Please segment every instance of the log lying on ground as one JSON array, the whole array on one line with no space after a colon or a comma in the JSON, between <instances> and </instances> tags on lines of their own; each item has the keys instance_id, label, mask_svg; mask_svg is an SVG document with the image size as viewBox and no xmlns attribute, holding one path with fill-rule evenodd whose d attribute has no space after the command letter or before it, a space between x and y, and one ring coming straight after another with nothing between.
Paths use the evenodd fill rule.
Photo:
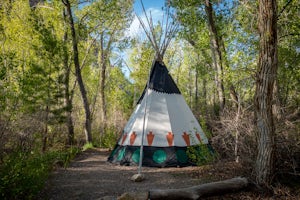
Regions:
<instances>
[{"instance_id":1,"label":"log lying on ground","mask_svg":"<svg viewBox=\"0 0 300 200\"><path fill-rule=\"evenodd\" d=\"M245 178L238 177L236 178L228 179L223 181L208 183L191 187L184 188L178 189L168 189L158 190L160 189L152 190L148 191L150 192L134 193L124 193L122 196L118 197L118 200L149 200L147 199L154 200L160 199L169 200L196 200L202 198L200 197L205 197L216 196L227 193L236 192L248 186L248 180Z\"/></svg>"},{"instance_id":2,"label":"log lying on ground","mask_svg":"<svg viewBox=\"0 0 300 200\"><path fill-rule=\"evenodd\" d=\"M161 189L154 190L150 190L149 193L149 199L154 200L158 199L171 200L183 200L181 199L190 200L196 200L202 197L216 196L219 195L232 192L235 192L244 188L248 186L248 180L245 178L238 177L236 178L230 179L222 181L209 183L191 187L178 189L171 189L159 190Z\"/></svg>"}]
</instances>

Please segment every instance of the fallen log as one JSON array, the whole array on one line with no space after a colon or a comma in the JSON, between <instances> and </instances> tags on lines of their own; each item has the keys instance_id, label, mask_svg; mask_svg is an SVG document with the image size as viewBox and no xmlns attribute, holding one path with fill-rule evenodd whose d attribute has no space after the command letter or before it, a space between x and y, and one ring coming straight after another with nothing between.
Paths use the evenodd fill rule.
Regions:
<instances>
[{"instance_id":1,"label":"fallen log","mask_svg":"<svg viewBox=\"0 0 300 200\"><path fill-rule=\"evenodd\" d=\"M196 200L201 198L202 197L216 196L219 195L232 192L235 192L244 188L248 186L248 181L246 178L236 177L238 178L234 178L222 181L209 183L190 187L186 188L176 189L168 189L160 190L162 189L150 190L149 193L149 199L154 200L160 199L169 200Z\"/></svg>"},{"instance_id":2,"label":"fallen log","mask_svg":"<svg viewBox=\"0 0 300 200\"><path fill-rule=\"evenodd\" d=\"M151 190L148 192L142 192L124 193L122 196L118 197L118 200L159 200L163 199L166 200L196 200L205 197L216 196L227 193L236 192L248 186L248 180L245 178L238 177L236 178L228 179L223 181L208 183L200 185L185 188L175 189L159 189Z\"/></svg>"}]
</instances>

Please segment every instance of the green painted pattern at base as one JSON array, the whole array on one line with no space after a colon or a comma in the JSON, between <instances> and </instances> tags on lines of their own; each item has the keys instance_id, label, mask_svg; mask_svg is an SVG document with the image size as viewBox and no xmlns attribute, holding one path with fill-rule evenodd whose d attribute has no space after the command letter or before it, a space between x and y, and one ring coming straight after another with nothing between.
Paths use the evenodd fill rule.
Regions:
<instances>
[{"instance_id":1,"label":"green painted pattern at base","mask_svg":"<svg viewBox=\"0 0 300 200\"><path fill-rule=\"evenodd\" d=\"M141 165L151 167L176 167L180 166L181 167L194 165L198 164L197 160L201 160L201 163L203 163L203 158L205 161L207 154L203 155L202 149L197 146L193 146L193 154L198 158L195 160L190 157L189 153L191 147L155 147L143 146L143 161ZM126 146L116 145L115 149L112 151L110 156L108 157L108 161L114 163L119 163L120 165L131 166L131 165L135 166L139 163L140 159L139 155L140 146ZM210 154L214 155L214 151L211 146L208 144L203 146L209 149Z\"/></svg>"},{"instance_id":2,"label":"green painted pattern at base","mask_svg":"<svg viewBox=\"0 0 300 200\"><path fill-rule=\"evenodd\" d=\"M176 153L177 160L181 163L187 163L188 161L188 157L186 153L186 151L182 150L177 150Z\"/></svg>"},{"instance_id":3,"label":"green painted pattern at base","mask_svg":"<svg viewBox=\"0 0 300 200\"><path fill-rule=\"evenodd\" d=\"M118 154L117 159L119 161L121 161L125 155L125 153L126 149L124 148L122 149L121 150Z\"/></svg>"},{"instance_id":4,"label":"green painted pattern at base","mask_svg":"<svg viewBox=\"0 0 300 200\"><path fill-rule=\"evenodd\" d=\"M112 151L111 156L114 156L116 154L117 150L116 148Z\"/></svg>"},{"instance_id":5,"label":"green painted pattern at base","mask_svg":"<svg viewBox=\"0 0 300 200\"><path fill-rule=\"evenodd\" d=\"M165 152L165 151L162 150L158 150L154 152L153 157L154 162L158 163L158 164L162 163L166 160L167 156Z\"/></svg>"},{"instance_id":6,"label":"green painted pattern at base","mask_svg":"<svg viewBox=\"0 0 300 200\"><path fill-rule=\"evenodd\" d=\"M136 149L132 155L132 159L135 163L139 163L140 157L140 149L137 149L137 151Z\"/></svg>"}]
</instances>

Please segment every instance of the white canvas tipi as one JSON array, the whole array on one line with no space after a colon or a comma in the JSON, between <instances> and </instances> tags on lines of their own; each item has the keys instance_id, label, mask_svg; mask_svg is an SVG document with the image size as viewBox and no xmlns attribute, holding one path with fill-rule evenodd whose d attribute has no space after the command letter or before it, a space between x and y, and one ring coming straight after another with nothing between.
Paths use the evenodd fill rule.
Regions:
<instances>
[{"instance_id":1,"label":"white canvas tipi","mask_svg":"<svg viewBox=\"0 0 300 200\"><path fill-rule=\"evenodd\" d=\"M166 34L162 43L157 43L154 36L153 31L152 19L147 19L150 29L147 33L145 25L139 17L139 19L151 43L157 54L157 59L153 63L147 84L138 102L136 107L124 129L114 149L107 160L113 163L119 163L122 165L135 165L139 164L145 166L165 167L174 166L186 166L196 164L189 157L187 153L188 148L193 147L201 151L201 148L196 148L200 144L204 146L208 145L208 140L195 117L181 94L177 86L168 71L168 70L162 61L163 55L176 29L171 26L167 26ZM140 162L140 155L142 155L142 162ZM196 153L201 156L201 152Z\"/></svg>"},{"instance_id":2,"label":"white canvas tipi","mask_svg":"<svg viewBox=\"0 0 300 200\"><path fill-rule=\"evenodd\" d=\"M188 147L195 146L201 144L205 145L208 144L208 140L201 128L197 120L194 116L169 73L165 65L159 61L155 61L152 67L149 83L149 87L146 87L136 107L124 129L122 134L115 148L109 157L109 161L123 165L139 164L141 144L143 139L143 158L142 162L143 166L154 166L158 167L173 166L185 166L194 164L189 158L186 152ZM143 129L145 133L142 139Z\"/></svg>"}]
</instances>

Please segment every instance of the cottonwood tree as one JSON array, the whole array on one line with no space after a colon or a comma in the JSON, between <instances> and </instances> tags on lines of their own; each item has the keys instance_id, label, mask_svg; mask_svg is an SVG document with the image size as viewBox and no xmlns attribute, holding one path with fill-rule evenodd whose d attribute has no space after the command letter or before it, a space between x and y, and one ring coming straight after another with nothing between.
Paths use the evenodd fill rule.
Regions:
<instances>
[{"instance_id":1,"label":"cottonwood tree","mask_svg":"<svg viewBox=\"0 0 300 200\"><path fill-rule=\"evenodd\" d=\"M113 56L114 52L118 49L122 49L123 44L126 43L127 38L124 34L126 29L131 21L132 17L132 10L133 0L110 0L108 1L94 1L89 5L82 9L80 14L81 18L81 23L87 27L87 31L90 38L94 38L95 42L93 48L95 56L95 65L99 71L99 76L98 80L97 87L94 97L93 105L95 105L98 98L96 97L100 96L100 108L102 128L102 134L105 129L108 119L108 110L107 95L110 91L106 90L107 80L109 76L110 68L113 64L112 65ZM95 106L93 106L93 111L95 111Z\"/></svg>"},{"instance_id":2,"label":"cottonwood tree","mask_svg":"<svg viewBox=\"0 0 300 200\"><path fill-rule=\"evenodd\" d=\"M73 17L71 6L69 0L62 0L62 1L66 8L69 19L69 25L71 32L72 41L73 49L73 57L76 77L80 91L84 109L85 113L85 127L84 129L86 141L87 143L91 143L92 141L91 119L90 105L89 102L86 89L82 78L81 69L79 59L78 40Z\"/></svg>"},{"instance_id":3,"label":"cottonwood tree","mask_svg":"<svg viewBox=\"0 0 300 200\"><path fill-rule=\"evenodd\" d=\"M0 116L6 116L6 112L13 116L14 120L10 122L14 128L14 132L17 136L9 138L16 141L19 136L23 140L30 138L32 143L30 145L34 148L40 148L45 152L52 141L57 129L64 121L64 107L62 95L62 89L63 85L61 81L62 71L62 62L61 57L62 53L59 20L59 16L54 7L37 7L31 10L27 1L12 1L1 4L3 11L0 23L4 25L3 34L4 38L1 38L1 54L3 57L3 67L5 88L6 94L2 97L5 103L5 109L1 110ZM8 122L7 128L11 127ZM27 119L31 123L26 123ZM10 117L7 118L9 122Z\"/></svg>"},{"instance_id":4,"label":"cottonwood tree","mask_svg":"<svg viewBox=\"0 0 300 200\"><path fill-rule=\"evenodd\" d=\"M215 78L217 89L219 101L220 111L222 112L225 106L225 97L223 79L223 65L220 41L219 42L219 37L216 25L214 18L214 12L212 4L210 0L205 0L205 10L207 17L207 22L209 30L210 36L211 47L213 64L214 68L216 71L216 78Z\"/></svg>"},{"instance_id":5,"label":"cottonwood tree","mask_svg":"<svg viewBox=\"0 0 300 200\"><path fill-rule=\"evenodd\" d=\"M258 146L258 151L255 168L256 172L256 179L257 183L263 186L269 186L273 180L274 174L275 139L275 128L272 111L272 103L274 83L276 79L277 73L278 58L277 51L277 5L275 0L259 0L258 23L258 28L260 40L259 43L259 57L256 78L255 107L255 117L258 134L257 140Z\"/></svg>"},{"instance_id":6,"label":"cottonwood tree","mask_svg":"<svg viewBox=\"0 0 300 200\"><path fill-rule=\"evenodd\" d=\"M74 89L70 87L70 82L71 68L69 55L68 50L68 37L69 39L68 27L67 12L65 8L62 9L63 17L63 24L64 30L62 46L63 50L63 59L64 73L63 77L64 89L64 102L66 110L66 123L68 130L68 134L67 132L68 137L67 142L69 145L73 145L75 133L74 129L73 118L72 114L73 110L73 105L72 105Z\"/></svg>"},{"instance_id":7,"label":"cottonwood tree","mask_svg":"<svg viewBox=\"0 0 300 200\"><path fill-rule=\"evenodd\" d=\"M224 77L223 62L222 48L220 40L221 36L218 32L218 28L217 24L216 15L211 1L190 1L187 3L181 0L171 0L171 5L176 8L176 20L184 27L181 31L181 35L195 48L195 51L204 58L209 65L214 74L214 79L216 91L216 95L214 93L212 96L216 96L216 100L219 108L220 114L224 108L225 104ZM202 67L201 71L206 71L207 65L203 64L198 66L198 69ZM209 54L206 49L210 49L211 51Z\"/></svg>"},{"instance_id":8,"label":"cottonwood tree","mask_svg":"<svg viewBox=\"0 0 300 200\"><path fill-rule=\"evenodd\" d=\"M299 67L300 63L299 48L300 28L299 23L300 18L299 11L300 2L291 0L287 1L279 0L281 1L277 1L278 7L277 21L278 37L278 75L275 81L274 89L273 112L277 119L282 120L285 116L284 112L289 111L285 109L288 104L292 109L295 107L299 107L299 103L294 104L295 102L299 102L299 92L296 92L295 88L299 88L300 81L300 72Z\"/></svg>"}]
</instances>

